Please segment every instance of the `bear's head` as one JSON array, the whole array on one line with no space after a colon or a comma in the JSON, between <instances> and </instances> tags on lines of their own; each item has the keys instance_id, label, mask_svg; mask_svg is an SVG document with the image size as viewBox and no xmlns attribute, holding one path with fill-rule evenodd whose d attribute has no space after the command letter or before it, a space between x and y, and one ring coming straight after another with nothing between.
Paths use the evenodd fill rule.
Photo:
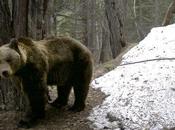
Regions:
<instances>
[{"instance_id":1,"label":"bear's head","mask_svg":"<svg viewBox=\"0 0 175 130\"><path fill-rule=\"evenodd\" d=\"M10 43L2 46L0 48L0 78L7 78L14 74L19 70L21 66L25 64L26 60L26 51L22 45L23 44L16 39L12 39Z\"/></svg>"}]
</instances>

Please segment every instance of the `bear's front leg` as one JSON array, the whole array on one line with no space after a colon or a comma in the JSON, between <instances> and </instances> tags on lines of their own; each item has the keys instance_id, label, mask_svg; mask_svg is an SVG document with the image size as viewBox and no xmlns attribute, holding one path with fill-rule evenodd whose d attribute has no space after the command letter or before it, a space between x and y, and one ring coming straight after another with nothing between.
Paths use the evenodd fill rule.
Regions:
<instances>
[{"instance_id":1,"label":"bear's front leg","mask_svg":"<svg viewBox=\"0 0 175 130\"><path fill-rule=\"evenodd\" d=\"M37 120L45 117L45 96L46 92L45 91L46 85L45 80L39 79L36 78L35 80L34 77L32 81L26 80L24 78L23 83L24 92L25 92L29 102L30 106L28 112L27 112L25 117L19 122L18 127L27 128L33 127L33 126L37 124Z\"/></svg>"}]
</instances>

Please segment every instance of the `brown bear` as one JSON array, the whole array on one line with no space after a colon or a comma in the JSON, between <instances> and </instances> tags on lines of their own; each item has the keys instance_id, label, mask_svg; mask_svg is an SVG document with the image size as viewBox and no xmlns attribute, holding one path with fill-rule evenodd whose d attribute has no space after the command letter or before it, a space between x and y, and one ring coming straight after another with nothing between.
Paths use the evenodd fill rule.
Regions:
<instances>
[{"instance_id":1,"label":"brown bear","mask_svg":"<svg viewBox=\"0 0 175 130\"><path fill-rule=\"evenodd\" d=\"M4 45L0 47L0 78L7 78L11 76L17 76L22 84L24 92L30 105L24 119L19 122L19 127L31 127L39 118L43 118L45 114L45 105L47 89L47 85L57 85L58 98L51 104L54 106L59 107L67 105L69 95L72 87L73 87L75 98L74 104L71 108L71 110L76 111L82 111L85 107L85 101L88 93L89 85L91 80L92 74L92 57L90 51L86 47L76 40L72 38L68 37L58 37L39 41L35 41L28 38L24 38L14 39L8 44Z\"/></svg>"}]
</instances>

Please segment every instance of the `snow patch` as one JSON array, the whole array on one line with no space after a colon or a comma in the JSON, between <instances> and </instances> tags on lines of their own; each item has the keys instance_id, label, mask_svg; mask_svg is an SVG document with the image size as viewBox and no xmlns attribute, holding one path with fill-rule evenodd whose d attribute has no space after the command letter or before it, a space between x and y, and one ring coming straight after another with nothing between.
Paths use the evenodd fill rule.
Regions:
<instances>
[{"instance_id":1,"label":"snow patch","mask_svg":"<svg viewBox=\"0 0 175 130\"><path fill-rule=\"evenodd\" d=\"M108 73L101 77L96 79L92 82L92 86L96 89L98 88L108 96L101 105L95 107L88 118L93 123L92 127L97 130L106 129L118 130L123 127L126 130L139 130L143 129L158 130L162 129L165 127L170 128L175 126L175 59L173 60L159 60L151 61L140 63L120 66ZM123 57L122 64L147 60L151 59L166 58L175 58L175 25L169 25L171 26L163 27L153 28L146 38L133 48L127 53Z\"/></svg>"}]
</instances>

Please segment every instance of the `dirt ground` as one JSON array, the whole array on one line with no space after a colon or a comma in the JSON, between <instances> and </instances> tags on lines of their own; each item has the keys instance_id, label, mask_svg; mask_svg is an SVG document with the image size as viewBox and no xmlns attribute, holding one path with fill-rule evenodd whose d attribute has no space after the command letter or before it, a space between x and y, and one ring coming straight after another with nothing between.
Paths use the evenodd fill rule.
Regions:
<instances>
[{"instance_id":1,"label":"dirt ground","mask_svg":"<svg viewBox=\"0 0 175 130\"><path fill-rule=\"evenodd\" d=\"M87 101L87 106L85 110L81 112L75 113L67 110L68 106L62 109L57 109L50 106L47 106L46 114L46 118L42 120L40 120L38 125L36 127L28 129L31 130L91 130L91 128L89 126L91 122L90 122L86 119L93 107L101 103L102 102L104 97L105 97L104 94L101 93L91 88L89 92L88 98ZM24 129L18 129L16 126L17 122L19 121L22 114L18 112L1 112L0 115L0 130L26 130ZM72 101L68 104L72 104L73 101Z\"/></svg>"},{"instance_id":2,"label":"dirt ground","mask_svg":"<svg viewBox=\"0 0 175 130\"><path fill-rule=\"evenodd\" d=\"M46 114L46 118L40 121L39 120L39 124L36 127L28 129L29 130L92 130L94 129L90 128L91 122L87 120L87 118L93 107L94 107L102 103L105 97L105 95L101 92L99 90L95 90L92 88L90 88L87 100L87 105L85 110L81 112L75 113L71 112L66 109L70 106L68 106L62 109L57 109L52 107L48 105L47 106ZM16 126L16 125L20 118L22 114L20 112L16 112L10 111L12 112L0 112L0 130L26 130L24 129L18 129ZM131 44L123 49L121 54L114 60L113 60L101 65L99 65L96 67L95 68L94 75L93 79L100 76L116 67L118 65L119 65L123 54L124 54L132 47L137 44ZM72 100L68 103L71 104L72 104L73 101ZM71 94L70 99L73 99L72 96Z\"/></svg>"}]
</instances>

